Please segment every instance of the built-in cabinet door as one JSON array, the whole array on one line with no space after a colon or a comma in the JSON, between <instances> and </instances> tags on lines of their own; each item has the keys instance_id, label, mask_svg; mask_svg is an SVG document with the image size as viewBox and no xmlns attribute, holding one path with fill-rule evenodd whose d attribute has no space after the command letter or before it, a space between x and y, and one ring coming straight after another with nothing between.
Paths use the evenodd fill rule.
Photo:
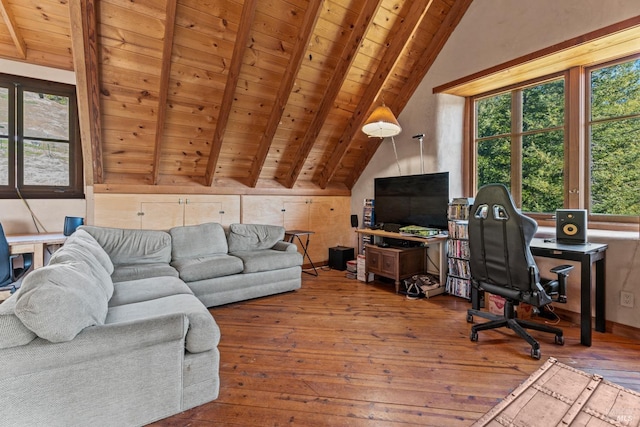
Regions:
<instances>
[{"instance_id":1,"label":"built-in cabinet door","mask_svg":"<svg viewBox=\"0 0 640 427\"><path fill-rule=\"evenodd\" d=\"M256 196L251 195L249 196L242 196L242 217L241 222L247 224L263 224L284 226L284 221L283 202L282 197Z\"/></svg>"},{"instance_id":2,"label":"built-in cabinet door","mask_svg":"<svg viewBox=\"0 0 640 427\"><path fill-rule=\"evenodd\" d=\"M140 207L141 229L163 230L168 230L173 227L183 225L184 209L183 204L176 201L171 202L141 202Z\"/></svg>"},{"instance_id":3,"label":"built-in cabinet door","mask_svg":"<svg viewBox=\"0 0 640 427\"><path fill-rule=\"evenodd\" d=\"M195 225L210 222L223 223L224 212L223 207L221 202L193 202L187 199L187 201L184 206L184 225Z\"/></svg>"},{"instance_id":4,"label":"built-in cabinet door","mask_svg":"<svg viewBox=\"0 0 640 427\"><path fill-rule=\"evenodd\" d=\"M138 229L141 227L140 202L136 195L95 194L93 203L94 215L92 225L108 227L131 229Z\"/></svg>"}]
</instances>

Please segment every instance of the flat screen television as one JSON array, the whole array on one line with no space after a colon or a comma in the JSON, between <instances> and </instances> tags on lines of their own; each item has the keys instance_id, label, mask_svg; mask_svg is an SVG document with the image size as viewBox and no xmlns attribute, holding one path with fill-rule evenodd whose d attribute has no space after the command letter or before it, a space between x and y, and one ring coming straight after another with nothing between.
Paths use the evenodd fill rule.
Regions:
<instances>
[{"instance_id":1,"label":"flat screen television","mask_svg":"<svg viewBox=\"0 0 640 427\"><path fill-rule=\"evenodd\" d=\"M375 212L375 221L379 224L397 224L401 226L414 225L447 230L447 215L449 199L449 172L436 173L405 176L376 178L374 182Z\"/></svg>"}]
</instances>

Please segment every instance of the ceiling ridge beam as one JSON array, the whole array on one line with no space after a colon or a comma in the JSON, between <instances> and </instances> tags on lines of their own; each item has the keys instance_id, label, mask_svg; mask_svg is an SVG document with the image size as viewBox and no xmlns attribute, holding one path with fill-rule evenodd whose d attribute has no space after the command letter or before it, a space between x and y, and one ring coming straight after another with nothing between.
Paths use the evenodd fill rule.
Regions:
<instances>
[{"instance_id":1,"label":"ceiling ridge beam","mask_svg":"<svg viewBox=\"0 0 640 427\"><path fill-rule=\"evenodd\" d=\"M18 52L19 57L22 59L26 59L27 55L27 49L26 44L19 30L12 13L8 0L0 0L0 14L2 15L11 37Z\"/></svg>"},{"instance_id":2,"label":"ceiling ridge beam","mask_svg":"<svg viewBox=\"0 0 640 427\"><path fill-rule=\"evenodd\" d=\"M411 1L406 17L397 21L391 31L389 40L387 40L387 47L373 77L354 112L351 119L339 139L336 147L320 173L318 184L321 188L325 188L337 170L346 152L351 141L365 118L365 114L371 109L372 105L380 93L407 44L410 40L426 15L434 0Z\"/></svg>"},{"instance_id":3,"label":"ceiling ridge beam","mask_svg":"<svg viewBox=\"0 0 640 427\"><path fill-rule=\"evenodd\" d=\"M394 109L399 116L413 94L424 78L448 39L453 32L471 4L473 0L456 0L443 21L434 35L431 42L425 50L420 56L414 67L416 71L412 76L410 80L404 84L398 95L390 107ZM376 139L372 138L363 156L359 157L356 163L351 170L349 178L345 181L345 185L351 189L360 176L382 142L382 139Z\"/></svg>"},{"instance_id":4,"label":"ceiling ridge beam","mask_svg":"<svg viewBox=\"0 0 640 427\"><path fill-rule=\"evenodd\" d=\"M243 59L248 43L257 6L257 0L246 0L244 3L240 21L238 27L238 33L235 42L225 88L213 137L204 179L207 186L212 186L215 170L219 157L222 146L222 141L229 119L234 96L236 90Z\"/></svg>"},{"instance_id":5,"label":"ceiling ridge beam","mask_svg":"<svg viewBox=\"0 0 640 427\"><path fill-rule=\"evenodd\" d=\"M154 155L152 169L152 184L157 186L159 178L160 167L161 149L166 118L167 103L172 61L171 61L175 31L175 23L177 4L177 0L167 0L166 7L164 35L163 46L158 105L156 111L156 123L154 148Z\"/></svg>"},{"instance_id":6,"label":"ceiling ridge beam","mask_svg":"<svg viewBox=\"0 0 640 427\"><path fill-rule=\"evenodd\" d=\"M269 117L265 131L261 136L257 152L253 162L249 177L249 186L253 188L256 186L275 134L277 130L296 79L297 74L301 66L312 35L321 11L323 0L310 0L290 59Z\"/></svg>"},{"instance_id":7,"label":"ceiling ridge beam","mask_svg":"<svg viewBox=\"0 0 640 427\"><path fill-rule=\"evenodd\" d=\"M101 184L104 180L102 148L102 135L100 103L100 86L98 60L98 38L95 0L70 1L69 7L71 28L72 52L76 82L78 110L85 181L85 185Z\"/></svg>"},{"instance_id":8,"label":"ceiling ridge beam","mask_svg":"<svg viewBox=\"0 0 640 427\"><path fill-rule=\"evenodd\" d=\"M348 74L348 71L355 58L364 37L373 20L373 19L383 0L367 1L359 15L349 40L342 52L339 63L333 73L321 102L304 136L301 144L292 163L292 168L286 178L284 185L288 188L292 188L297 180L308 157L315 141L318 136L327 117L330 112L344 82Z\"/></svg>"}]
</instances>

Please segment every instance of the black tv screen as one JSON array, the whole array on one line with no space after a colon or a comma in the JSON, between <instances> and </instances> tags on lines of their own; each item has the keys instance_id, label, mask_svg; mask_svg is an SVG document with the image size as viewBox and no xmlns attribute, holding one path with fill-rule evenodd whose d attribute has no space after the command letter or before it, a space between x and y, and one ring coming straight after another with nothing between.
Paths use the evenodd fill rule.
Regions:
<instances>
[{"instance_id":1,"label":"black tv screen","mask_svg":"<svg viewBox=\"0 0 640 427\"><path fill-rule=\"evenodd\" d=\"M402 226L413 225L442 229L447 230L447 214L449 199L449 172L393 177L376 178L374 182L375 200L375 219L376 223L398 224Z\"/></svg>"}]
</instances>

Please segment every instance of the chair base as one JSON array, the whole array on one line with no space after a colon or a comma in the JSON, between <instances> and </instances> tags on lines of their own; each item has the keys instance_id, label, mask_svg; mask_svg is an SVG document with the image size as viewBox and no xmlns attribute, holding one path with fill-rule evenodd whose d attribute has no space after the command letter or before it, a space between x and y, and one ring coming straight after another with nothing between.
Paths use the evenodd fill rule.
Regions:
<instances>
[{"instance_id":1,"label":"chair base","mask_svg":"<svg viewBox=\"0 0 640 427\"><path fill-rule=\"evenodd\" d=\"M559 328L523 319L518 319L513 316L501 316L477 310L469 309L467 315L467 322L472 323L474 315L489 319L489 321L481 324L472 325L470 339L474 342L478 340L478 331L506 327L512 330L518 335L529 343L531 347L531 357L535 359L540 359L541 355L540 345L537 340L530 335L526 330L527 329L555 334L555 344L560 345L564 345L563 331Z\"/></svg>"}]
</instances>

